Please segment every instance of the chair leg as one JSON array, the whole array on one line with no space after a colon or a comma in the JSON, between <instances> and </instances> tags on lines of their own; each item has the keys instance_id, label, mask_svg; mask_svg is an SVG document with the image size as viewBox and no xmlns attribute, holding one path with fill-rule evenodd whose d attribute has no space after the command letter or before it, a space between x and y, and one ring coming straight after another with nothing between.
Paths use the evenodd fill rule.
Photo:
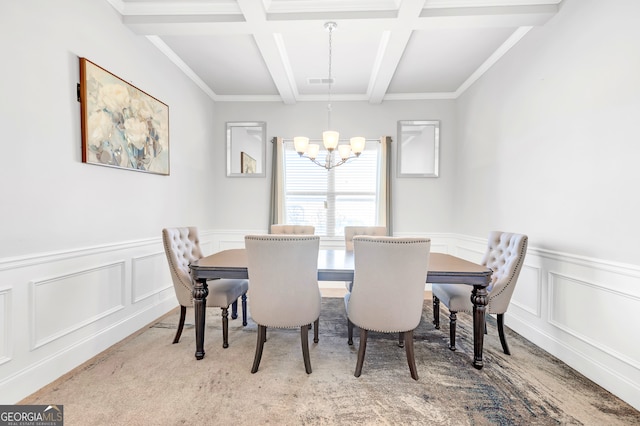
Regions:
<instances>
[{"instance_id":1,"label":"chair leg","mask_svg":"<svg viewBox=\"0 0 640 426\"><path fill-rule=\"evenodd\" d=\"M241 297L241 301L242 309L243 320L242 325L245 326L247 325L247 297L245 292Z\"/></svg>"},{"instance_id":2,"label":"chair leg","mask_svg":"<svg viewBox=\"0 0 640 426\"><path fill-rule=\"evenodd\" d=\"M366 329L360 328L360 340L359 344L358 357L355 371L354 376L356 377L360 377L364 361L365 354L366 350L366 345L368 336L368 332Z\"/></svg>"},{"instance_id":3,"label":"chair leg","mask_svg":"<svg viewBox=\"0 0 640 426\"><path fill-rule=\"evenodd\" d=\"M398 346L401 348L405 347L405 336L403 332L399 332L399 335Z\"/></svg>"},{"instance_id":4,"label":"chair leg","mask_svg":"<svg viewBox=\"0 0 640 426\"><path fill-rule=\"evenodd\" d=\"M238 315L237 310L238 312L238 300L236 299L232 304L232 311L231 318L232 320L237 319Z\"/></svg>"},{"instance_id":5,"label":"chair leg","mask_svg":"<svg viewBox=\"0 0 640 426\"><path fill-rule=\"evenodd\" d=\"M184 306L180 306L180 316L176 334L173 341L173 345L179 342L184 325L185 321L186 313L186 307Z\"/></svg>"},{"instance_id":6,"label":"chair leg","mask_svg":"<svg viewBox=\"0 0 640 426\"><path fill-rule=\"evenodd\" d=\"M503 350L503 352L507 355L511 355L510 352L509 348L507 344L506 339L504 332L504 314L497 314L497 321L498 329L500 340Z\"/></svg>"},{"instance_id":7,"label":"chair leg","mask_svg":"<svg viewBox=\"0 0 640 426\"><path fill-rule=\"evenodd\" d=\"M301 333L301 342L303 357L305 368L307 374L311 374L312 372L310 360L309 346L308 339L308 325L304 325L300 327Z\"/></svg>"},{"instance_id":8,"label":"chair leg","mask_svg":"<svg viewBox=\"0 0 640 426\"><path fill-rule=\"evenodd\" d=\"M402 333L406 344L406 352L407 360L411 374L411 376L414 380L418 380L418 376L417 371L415 360L414 347L413 330L412 330Z\"/></svg>"},{"instance_id":9,"label":"chair leg","mask_svg":"<svg viewBox=\"0 0 640 426\"><path fill-rule=\"evenodd\" d=\"M258 325L258 332L257 337L256 350L254 358L254 361L251 372L252 374L257 372L258 370L262 355L264 343L266 339L266 326Z\"/></svg>"},{"instance_id":10,"label":"chair leg","mask_svg":"<svg viewBox=\"0 0 640 426\"><path fill-rule=\"evenodd\" d=\"M440 300L435 296L433 296L433 322L435 326L435 329L440 329Z\"/></svg>"},{"instance_id":11,"label":"chair leg","mask_svg":"<svg viewBox=\"0 0 640 426\"><path fill-rule=\"evenodd\" d=\"M347 318L348 324L348 345L353 345L353 334L354 324L348 319Z\"/></svg>"},{"instance_id":12,"label":"chair leg","mask_svg":"<svg viewBox=\"0 0 640 426\"><path fill-rule=\"evenodd\" d=\"M228 343L228 307L226 308L222 308L222 320L223 342L223 348L228 348L229 344Z\"/></svg>"},{"instance_id":13,"label":"chair leg","mask_svg":"<svg viewBox=\"0 0 640 426\"><path fill-rule=\"evenodd\" d=\"M452 311L450 311L450 344L449 349L453 351L457 350L456 349L455 345L456 329L457 317L456 312Z\"/></svg>"},{"instance_id":14,"label":"chair leg","mask_svg":"<svg viewBox=\"0 0 640 426\"><path fill-rule=\"evenodd\" d=\"M314 343L318 343L319 341L319 318L315 320L314 325Z\"/></svg>"}]
</instances>

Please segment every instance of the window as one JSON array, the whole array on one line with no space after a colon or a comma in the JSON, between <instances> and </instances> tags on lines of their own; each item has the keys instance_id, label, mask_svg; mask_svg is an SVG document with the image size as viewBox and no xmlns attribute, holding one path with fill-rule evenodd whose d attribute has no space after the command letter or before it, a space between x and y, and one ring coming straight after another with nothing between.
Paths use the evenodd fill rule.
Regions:
<instances>
[{"instance_id":1,"label":"window","mask_svg":"<svg viewBox=\"0 0 640 426\"><path fill-rule=\"evenodd\" d=\"M284 223L314 225L316 235L333 237L344 235L344 227L348 225L359 225L368 226L381 224L385 225L385 218L380 207L386 197L380 180L384 178L384 173L380 173L383 154L381 141L375 140L367 141L365 150L359 157L328 171L305 158L301 158L294 149L292 141L285 139L283 157L283 209ZM335 159L340 157L334 151Z\"/></svg>"}]
</instances>

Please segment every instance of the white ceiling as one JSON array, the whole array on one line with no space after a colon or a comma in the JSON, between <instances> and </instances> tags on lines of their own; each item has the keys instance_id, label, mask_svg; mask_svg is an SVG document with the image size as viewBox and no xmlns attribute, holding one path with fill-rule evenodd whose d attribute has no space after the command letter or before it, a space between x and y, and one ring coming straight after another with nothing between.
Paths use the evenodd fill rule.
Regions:
<instances>
[{"instance_id":1,"label":"white ceiling","mask_svg":"<svg viewBox=\"0 0 640 426\"><path fill-rule=\"evenodd\" d=\"M325 22L334 21L339 25L333 32L333 48L331 97L335 100L365 100L373 104L389 100L456 98L533 27L543 25L557 13L561 0L184 0L106 0L122 15L123 23L137 34L146 36L216 101L281 101L288 104L304 101L328 100L328 84L308 84L308 78L327 78L329 62L329 33L324 28Z\"/></svg>"}]
</instances>

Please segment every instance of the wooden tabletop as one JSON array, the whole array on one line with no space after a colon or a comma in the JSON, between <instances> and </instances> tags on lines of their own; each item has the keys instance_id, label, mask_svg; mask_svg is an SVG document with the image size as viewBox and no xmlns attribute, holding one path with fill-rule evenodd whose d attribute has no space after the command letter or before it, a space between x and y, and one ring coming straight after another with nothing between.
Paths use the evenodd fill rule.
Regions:
<instances>
[{"instance_id":1,"label":"wooden tabletop","mask_svg":"<svg viewBox=\"0 0 640 426\"><path fill-rule=\"evenodd\" d=\"M435 252L430 254L428 273L426 283L458 283L485 286L489 284L492 271L486 267L451 255ZM248 278L246 249L228 249L203 258L190 265L194 279L203 278ZM348 281L353 279L353 252L342 250L320 250L318 261L319 281Z\"/></svg>"}]
</instances>

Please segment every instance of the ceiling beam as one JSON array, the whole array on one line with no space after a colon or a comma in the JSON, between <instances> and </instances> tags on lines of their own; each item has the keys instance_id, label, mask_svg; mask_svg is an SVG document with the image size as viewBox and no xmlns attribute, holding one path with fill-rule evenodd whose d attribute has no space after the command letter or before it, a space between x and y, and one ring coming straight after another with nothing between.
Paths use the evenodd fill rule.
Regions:
<instances>
[{"instance_id":1,"label":"ceiling beam","mask_svg":"<svg viewBox=\"0 0 640 426\"><path fill-rule=\"evenodd\" d=\"M266 13L261 2L253 0L238 0L238 5L245 18L247 25L252 28L252 35L281 98L285 104L292 104L296 103L297 93L297 89L287 54L280 34L269 31L266 27Z\"/></svg>"},{"instance_id":2,"label":"ceiling beam","mask_svg":"<svg viewBox=\"0 0 640 426\"><path fill-rule=\"evenodd\" d=\"M371 12L318 12L282 13L270 14L264 11L262 2L256 0L249 2L238 0L239 10L235 12L225 9L219 13L198 13L197 9L183 9L192 13L162 13L150 3L147 9L143 8L148 3L139 3L133 14L131 9L117 10L123 15L123 23L139 35L213 35L252 34L260 30L283 33L294 32L308 28L308 24L329 19L338 20L349 20L351 28L355 30L376 28L389 29L394 27L402 15L409 14L416 17L409 22L403 22L402 29L415 30L440 28L507 27L540 26L558 12L558 5L554 4L510 6L470 7L424 9L424 0L404 0L397 11ZM259 9L261 17L255 15ZM108 0L113 4L116 0ZM258 22L262 24L256 28Z\"/></svg>"},{"instance_id":3,"label":"ceiling beam","mask_svg":"<svg viewBox=\"0 0 640 426\"><path fill-rule=\"evenodd\" d=\"M378 104L382 102L391 81L411 36L415 23L419 18L421 12L424 5L424 0L403 0L398 11L398 17L404 25L395 24L391 31L384 31L383 35L380 42L377 56L371 75L367 92L370 104Z\"/></svg>"},{"instance_id":4,"label":"ceiling beam","mask_svg":"<svg viewBox=\"0 0 640 426\"><path fill-rule=\"evenodd\" d=\"M348 21L350 30L365 30L375 34L381 34L377 53L366 91L366 99L372 104L378 104L389 97L386 93L414 31L447 28L478 28L501 27L520 28L505 45L488 60L453 94L433 94L438 96L457 95L471 84L507 50L533 26L542 25L558 12L560 0L510 0L511 5L505 6L503 1L487 0L479 3L474 0L373 0L366 2L350 0L290 0L286 1L248 0L224 0L212 2L170 1L147 1L107 0L122 16L123 23L136 33L147 37L213 98L219 97L210 89L160 40L163 35L232 35L249 36L253 38L282 101L286 104L293 104L301 99L282 35L308 31L309 25L330 19Z\"/></svg>"}]
</instances>

